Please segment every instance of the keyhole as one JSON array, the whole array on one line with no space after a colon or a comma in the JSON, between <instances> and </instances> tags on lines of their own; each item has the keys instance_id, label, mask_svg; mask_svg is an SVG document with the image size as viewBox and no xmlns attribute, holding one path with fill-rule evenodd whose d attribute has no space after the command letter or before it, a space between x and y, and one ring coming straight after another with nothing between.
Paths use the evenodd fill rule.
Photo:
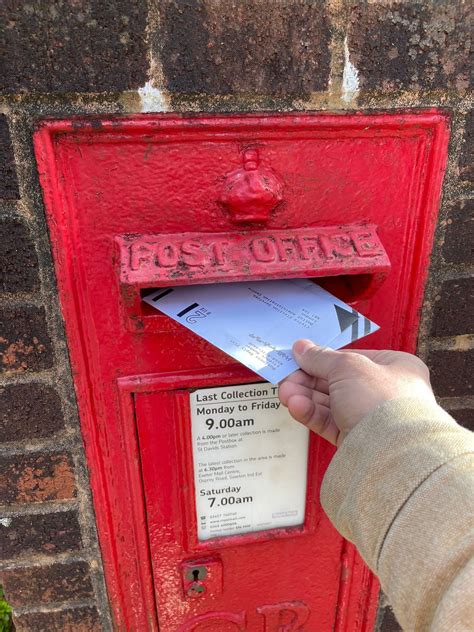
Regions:
<instances>
[{"instance_id":1,"label":"keyhole","mask_svg":"<svg viewBox=\"0 0 474 632\"><path fill-rule=\"evenodd\" d=\"M199 573L200 573L199 569L196 569L192 571L193 579L193 581L197 582L199 579Z\"/></svg>"}]
</instances>

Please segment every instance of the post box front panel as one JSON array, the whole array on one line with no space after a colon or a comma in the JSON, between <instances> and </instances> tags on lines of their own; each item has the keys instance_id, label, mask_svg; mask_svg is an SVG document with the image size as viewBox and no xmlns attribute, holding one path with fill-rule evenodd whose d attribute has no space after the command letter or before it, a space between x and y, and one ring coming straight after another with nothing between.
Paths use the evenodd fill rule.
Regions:
<instances>
[{"instance_id":1,"label":"post box front panel","mask_svg":"<svg viewBox=\"0 0 474 632\"><path fill-rule=\"evenodd\" d=\"M244 491L238 477L261 476L270 497L274 492L271 464L252 469L243 460L270 457L269 453L255 451L249 433L272 429L265 407L253 416L237 416L232 412L210 412L209 439L193 435L204 412L197 411L197 397L258 387L258 378L218 350L140 301L147 288L188 284L276 278L315 278L379 324L382 328L357 346L413 350L446 155L447 116L432 111L373 115L145 116L128 119L44 122L34 137L86 446L108 587L118 629L203 630L330 630L370 630L373 620L377 586L354 552L333 529L319 506L319 486L333 450L323 440L299 438L302 462L280 497L298 488L300 494L286 511L268 497L266 515L256 516L249 508L257 491ZM215 476L220 513L199 511L200 477ZM233 467L225 451L241 440ZM197 448L215 453L216 459L197 460ZM214 469L211 475L208 468L227 468L227 478ZM278 460L283 452L277 449L270 455ZM255 396L255 404L270 400Z\"/></svg>"}]
</instances>

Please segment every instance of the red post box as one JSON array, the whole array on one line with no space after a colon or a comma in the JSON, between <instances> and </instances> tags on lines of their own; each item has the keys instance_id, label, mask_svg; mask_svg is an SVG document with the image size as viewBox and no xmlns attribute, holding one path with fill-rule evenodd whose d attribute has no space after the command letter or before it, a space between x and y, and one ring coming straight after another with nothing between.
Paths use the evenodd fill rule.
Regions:
<instances>
[{"instance_id":1,"label":"red post box","mask_svg":"<svg viewBox=\"0 0 474 632\"><path fill-rule=\"evenodd\" d=\"M335 531L320 507L318 489L334 449L319 438L282 432L274 391L244 367L140 301L146 289L189 284L304 277L316 279L382 326L359 346L413 351L445 162L448 135L446 114L434 111L383 114L325 115L313 114L204 116L167 115L43 122L36 133L35 144L75 382L109 594L117 629L203 632L364 631L372 630L378 585L355 552ZM202 495L201 480L213 480L212 495ZM242 479L251 477L254 493L245 493ZM283 496L294 498L295 508L280 505ZM259 515L263 506L271 513L268 521ZM254 451L271 444L272 454ZM258 467L243 466L260 459ZM207 435L198 434L207 422ZM295 433L306 430L294 423Z\"/></svg>"}]
</instances>

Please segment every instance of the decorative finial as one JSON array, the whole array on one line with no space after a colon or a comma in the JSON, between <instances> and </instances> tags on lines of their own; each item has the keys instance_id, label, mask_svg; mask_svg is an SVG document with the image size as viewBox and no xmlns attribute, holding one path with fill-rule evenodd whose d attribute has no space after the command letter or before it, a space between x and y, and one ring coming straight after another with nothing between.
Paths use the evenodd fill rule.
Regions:
<instances>
[{"instance_id":1,"label":"decorative finial","mask_svg":"<svg viewBox=\"0 0 474 632\"><path fill-rule=\"evenodd\" d=\"M267 221L271 212L283 199L283 184L279 177L271 169L260 166L259 151L255 148L248 148L243 153L243 167L229 173L226 177L220 201L229 211L234 222L263 222Z\"/></svg>"}]
</instances>

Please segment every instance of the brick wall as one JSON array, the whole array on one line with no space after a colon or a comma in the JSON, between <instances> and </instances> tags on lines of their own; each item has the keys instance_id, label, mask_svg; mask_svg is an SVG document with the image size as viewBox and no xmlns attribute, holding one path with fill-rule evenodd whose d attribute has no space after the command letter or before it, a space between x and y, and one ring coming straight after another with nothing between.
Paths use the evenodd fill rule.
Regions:
<instances>
[{"instance_id":1,"label":"brick wall","mask_svg":"<svg viewBox=\"0 0 474 632\"><path fill-rule=\"evenodd\" d=\"M442 106L452 111L452 136L441 210L420 328L419 352L432 368L433 383L440 401L463 424L474 429L474 397L472 389L474 343L473 268L473 133L472 92L468 62L470 39L467 0L388 2L284 0L173 0L119 0L113 2L58 0L7 0L2 4L3 44L7 54L0 72L0 403L1 436L0 527L1 582L15 610L17 630L110 630L110 621L72 382L32 147L32 131L36 121L46 116L167 111L341 110ZM399 630L391 612L382 599L376 628L381 632Z\"/></svg>"},{"instance_id":2,"label":"brick wall","mask_svg":"<svg viewBox=\"0 0 474 632\"><path fill-rule=\"evenodd\" d=\"M6 114L0 115L0 161L2 172L0 186L0 455L0 581L15 612L16 629L36 631L110 629L107 604L88 486L87 477L64 336L58 310L48 242L35 177L35 168L31 152L31 115L25 116L21 123L16 119L16 148L14 153L15 121L8 106Z\"/></svg>"}]
</instances>

